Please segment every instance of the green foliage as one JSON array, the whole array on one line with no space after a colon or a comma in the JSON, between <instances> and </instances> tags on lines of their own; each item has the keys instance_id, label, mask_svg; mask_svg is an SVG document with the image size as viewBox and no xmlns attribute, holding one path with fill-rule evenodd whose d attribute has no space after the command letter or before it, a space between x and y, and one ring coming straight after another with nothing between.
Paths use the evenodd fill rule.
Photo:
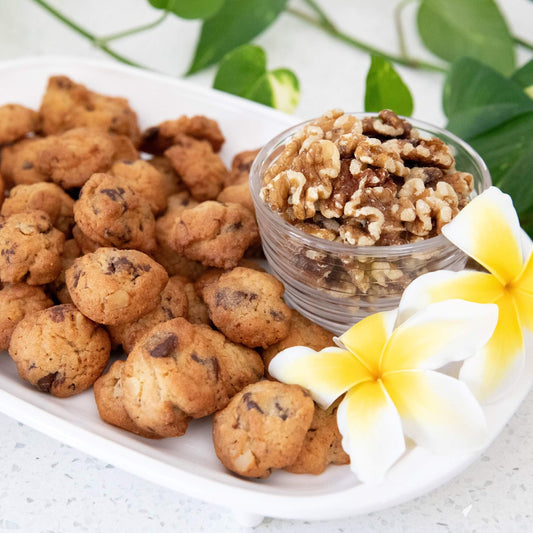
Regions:
<instances>
[{"instance_id":1,"label":"green foliage","mask_svg":"<svg viewBox=\"0 0 533 533\"><path fill-rule=\"evenodd\" d=\"M533 99L533 59L526 64L514 73L511 79L516 83L521 86L529 97Z\"/></svg>"},{"instance_id":2,"label":"green foliage","mask_svg":"<svg viewBox=\"0 0 533 533\"><path fill-rule=\"evenodd\" d=\"M519 82L529 80L529 69L527 65L515 73L511 79L504 77L494 70L472 59L464 58L455 62L451 67L445 83L443 106L449 120L447 128L463 138L475 148L488 165L494 184L511 195L524 227L533 235L533 177L531 173L533 166L533 100L527 96Z\"/></svg>"},{"instance_id":3,"label":"green foliage","mask_svg":"<svg viewBox=\"0 0 533 533\"><path fill-rule=\"evenodd\" d=\"M398 114L406 116L411 116L413 109L413 100L410 91L390 62L382 57L373 55L371 61L371 65L366 78L365 107L365 111L379 111L383 109L390 109Z\"/></svg>"},{"instance_id":4,"label":"green foliage","mask_svg":"<svg viewBox=\"0 0 533 533\"><path fill-rule=\"evenodd\" d=\"M509 75L514 71L515 61L514 42L507 25L494 0L422 0L418 13L417 20L419 34L426 47L440 58L451 62L463 56L468 56L476 59L492 67L505 75Z\"/></svg>"},{"instance_id":5,"label":"green foliage","mask_svg":"<svg viewBox=\"0 0 533 533\"><path fill-rule=\"evenodd\" d=\"M240 47L230 52L222 59L214 81L214 88L239 96L288 112L293 112L299 101L300 89L297 77L289 69L278 69L267 72L267 61L265 52L261 47L247 44Z\"/></svg>"},{"instance_id":6,"label":"green foliage","mask_svg":"<svg viewBox=\"0 0 533 533\"><path fill-rule=\"evenodd\" d=\"M212 16L221 9L225 0L148 0L153 7L160 9L166 9L180 17L186 19L206 19Z\"/></svg>"},{"instance_id":7,"label":"green foliage","mask_svg":"<svg viewBox=\"0 0 533 533\"><path fill-rule=\"evenodd\" d=\"M228 53L239 46L247 43L267 28L279 15L285 9L287 0L226 0L223 6L213 17L204 21L194 57L188 73L191 74L216 63Z\"/></svg>"}]
</instances>

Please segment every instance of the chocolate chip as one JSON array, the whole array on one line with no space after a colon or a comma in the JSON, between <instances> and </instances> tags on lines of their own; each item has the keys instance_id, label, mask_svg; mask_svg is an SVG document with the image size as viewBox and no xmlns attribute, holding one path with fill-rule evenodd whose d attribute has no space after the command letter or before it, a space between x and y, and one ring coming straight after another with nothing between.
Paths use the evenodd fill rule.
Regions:
<instances>
[{"instance_id":1,"label":"chocolate chip","mask_svg":"<svg viewBox=\"0 0 533 533\"><path fill-rule=\"evenodd\" d=\"M276 400L275 404L275 408L278 410L277 416L283 420L284 421L290 416L290 412L288 409L284 409Z\"/></svg>"},{"instance_id":2,"label":"chocolate chip","mask_svg":"<svg viewBox=\"0 0 533 533\"><path fill-rule=\"evenodd\" d=\"M195 353L192 353L190 357L194 361L202 365L206 366L210 366L216 380L218 381L220 372L220 366L217 357L201 358Z\"/></svg>"},{"instance_id":3,"label":"chocolate chip","mask_svg":"<svg viewBox=\"0 0 533 533\"><path fill-rule=\"evenodd\" d=\"M65 307L64 305L60 305L48 309L48 313L53 322L59 323L64 321L65 317Z\"/></svg>"},{"instance_id":4,"label":"chocolate chip","mask_svg":"<svg viewBox=\"0 0 533 533\"><path fill-rule=\"evenodd\" d=\"M75 269L74 275L73 278L73 287L76 288L78 286L80 278L81 277L83 273L81 270Z\"/></svg>"},{"instance_id":5,"label":"chocolate chip","mask_svg":"<svg viewBox=\"0 0 533 533\"><path fill-rule=\"evenodd\" d=\"M149 350L150 355L155 358L162 358L171 356L173 351L177 348L178 344L178 338L176 334L171 333L162 341L153 348Z\"/></svg>"},{"instance_id":6,"label":"chocolate chip","mask_svg":"<svg viewBox=\"0 0 533 533\"><path fill-rule=\"evenodd\" d=\"M112 201L117 202L124 202L124 199L122 195L124 194L125 190L122 188L118 187L117 189L102 189L99 193L104 194L109 197Z\"/></svg>"},{"instance_id":7,"label":"chocolate chip","mask_svg":"<svg viewBox=\"0 0 533 533\"><path fill-rule=\"evenodd\" d=\"M34 168L34 164L32 161L28 160L24 160L22 167L23 170L29 170Z\"/></svg>"},{"instance_id":8,"label":"chocolate chip","mask_svg":"<svg viewBox=\"0 0 533 533\"><path fill-rule=\"evenodd\" d=\"M240 221L230 225L225 228L224 233L228 233L235 232L243 228L243 223Z\"/></svg>"},{"instance_id":9,"label":"chocolate chip","mask_svg":"<svg viewBox=\"0 0 533 533\"><path fill-rule=\"evenodd\" d=\"M284 312L277 311L273 309L270 309L269 312L272 317L275 320L273 321L280 322L285 321L287 318Z\"/></svg>"},{"instance_id":10,"label":"chocolate chip","mask_svg":"<svg viewBox=\"0 0 533 533\"><path fill-rule=\"evenodd\" d=\"M108 266L105 274L108 275L114 274L118 272L127 271L131 271L134 275L137 269L136 269L134 264L130 260L123 256L119 257L114 257L108 262Z\"/></svg>"},{"instance_id":11,"label":"chocolate chip","mask_svg":"<svg viewBox=\"0 0 533 533\"><path fill-rule=\"evenodd\" d=\"M264 414L262 410L256 402L251 399L251 394L252 393L248 392L244 394L242 399L244 403L245 403L248 410L256 409L259 413Z\"/></svg>"},{"instance_id":12,"label":"chocolate chip","mask_svg":"<svg viewBox=\"0 0 533 533\"><path fill-rule=\"evenodd\" d=\"M239 290L235 291L228 288L224 288L217 291L215 295L215 306L222 306L226 310L234 308L247 302L252 302L257 300L259 296L255 293Z\"/></svg>"},{"instance_id":13,"label":"chocolate chip","mask_svg":"<svg viewBox=\"0 0 533 533\"><path fill-rule=\"evenodd\" d=\"M59 374L59 372L54 372L56 373L50 373L37 381L36 387L42 392L46 392L46 393L50 392L50 390L55 381Z\"/></svg>"}]
</instances>

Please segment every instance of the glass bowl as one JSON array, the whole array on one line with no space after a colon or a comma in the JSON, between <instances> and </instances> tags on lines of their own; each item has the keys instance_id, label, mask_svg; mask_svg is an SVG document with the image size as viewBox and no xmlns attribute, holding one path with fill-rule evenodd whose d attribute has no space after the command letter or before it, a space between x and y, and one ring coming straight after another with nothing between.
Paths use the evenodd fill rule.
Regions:
<instances>
[{"instance_id":1,"label":"glass bowl","mask_svg":"<svg viewBox=\"0 0 533 533\"><path fill-rule=\"evenodd\" d=\"M412 280L425 273L443 269L459 271L464 268L467 258L463 253L441 235L411 244L384 246L359 246L325 240L306 233L293 226L264 202L260 196L265 171L279 156L290 137L311 121L306 121L284 131L264 146L254 161L250 174L250 186L265 255L273 274L284 283L286 300L303 315L336 334L340 334L367 315L396 308L403 292ZM408 118L409 122L423 135L427 134L440 138L452 148L458 170L471 173L474 179L473 198L491 185L490 174L483 160L470 146L450 132L420 121ZM358 117L375 116L375 113L349 113Z\"/></svg>"}]
</instances>

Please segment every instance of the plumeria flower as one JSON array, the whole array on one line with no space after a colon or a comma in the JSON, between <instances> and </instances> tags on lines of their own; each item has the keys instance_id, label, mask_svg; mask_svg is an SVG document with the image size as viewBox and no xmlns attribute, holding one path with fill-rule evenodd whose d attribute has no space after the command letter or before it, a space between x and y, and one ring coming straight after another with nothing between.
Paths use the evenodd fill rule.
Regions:
<instances>
[{"instance_id":1,"label":"plumeria flower","mask_svg":"<svg viewBox=\"0 0 533 533\"><path fill-rule=\"evenodd\" d=\"M522 231L510 197L492 186L466 206L452 222L443 227L445 237L484 267L489 273L467 270L460 272L439 271L423 275L414 281L404 292L401 303L402 319L431 303L451 298L457 298L480 303L495 303L499 308L499 321L492 337L476 356L465 361L460 372L460 379L466 382L478 399L485 402L492 401L504 394L521 374L525 360L523 327L533 331L533 246L528 236Z\"/></svg>"},{"instance_id":2,"label":"plumeria flower","mask_svg":"<svg viewBox=\"0 0 533 533\"><path fill-rule=\"evenodd\" d=\"M282 382L301 385L309 390L313 398L324 409L346 392L337 412L337 422L343 438L343 448L350 456L352 469L362 482L380 482L387 471L406 450L405 436L436 453L475 450L486 444L486 425L483 411L468 387L458 380L435 370L453 361L460 361L479 350L491 336L497 321L497 306L477 304L459 300L452 300L431 305L418 312L394 329L398 311L374 314L357 323L337 340L339 347L326 348L318 352L301 346L286 349L277 354L269 365L269 373Z\"/></svg>"}]
</instances>

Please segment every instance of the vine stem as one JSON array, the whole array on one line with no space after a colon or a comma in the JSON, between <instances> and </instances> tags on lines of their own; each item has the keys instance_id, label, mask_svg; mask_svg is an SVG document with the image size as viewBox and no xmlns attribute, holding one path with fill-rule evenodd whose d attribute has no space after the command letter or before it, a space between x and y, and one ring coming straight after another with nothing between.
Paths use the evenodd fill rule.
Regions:
<instances>
[{"instance_id":1,"label":"vine stem","mask_svg":"<svg viewBox=\"0 0 533 533\"><path fill-rule=\"evenodd\" d=\"M349 45L366 52L375 55L380 56L388 60L408 67L433 71L444 73L446 69L438 65L421 60L400 56L390 54L365 43L339 30L331 20L317 4L314 0L305 0L306 4L317 14L318 18L294 8L288 7L287 12L296 17L314 26L322 29L335 38Z\"/></svg>"},{"instance_id":2,"label":"vine stem","mask_svg":"<svg viewBox=\"0 0 533 533\"><path fill-rule=\"evenodd\" d=\"M516 37L515 35L514 39L516 43L523 47L532 51L533 51L533 44L530 43L526 41L519 37Z\"/></svg>"},{"instance_id":3,"label":"vine stem","mask_svg":"<svg viewBox=\"0 0 533 533\"><path fill-rule=\"evenodd\" d=\"M412 3L417 0L401 0L397 5L394 11L394 17L395 23L398 39L398 43L400 50L400 55L406 59L409 59L409 55L407 47L404 29L402 22L402 18L403 12L406 6Z\"/></svg>"},{"instance_id":4,"label":"vine stem","mask_svg":"<svg viewBox=\"0 0 533 533\"><path fill-rule=\"evenodd\" d=\"M32 0L70 28L90 41L95 46L112 57L123 63L133 66L146 69L146 67L135 62L119 54L108 47L106 43L109 41L109 38L103 40L99 39L93 34L83 28L51 6L44 0Z\"/></svg>"}]
</instances>

